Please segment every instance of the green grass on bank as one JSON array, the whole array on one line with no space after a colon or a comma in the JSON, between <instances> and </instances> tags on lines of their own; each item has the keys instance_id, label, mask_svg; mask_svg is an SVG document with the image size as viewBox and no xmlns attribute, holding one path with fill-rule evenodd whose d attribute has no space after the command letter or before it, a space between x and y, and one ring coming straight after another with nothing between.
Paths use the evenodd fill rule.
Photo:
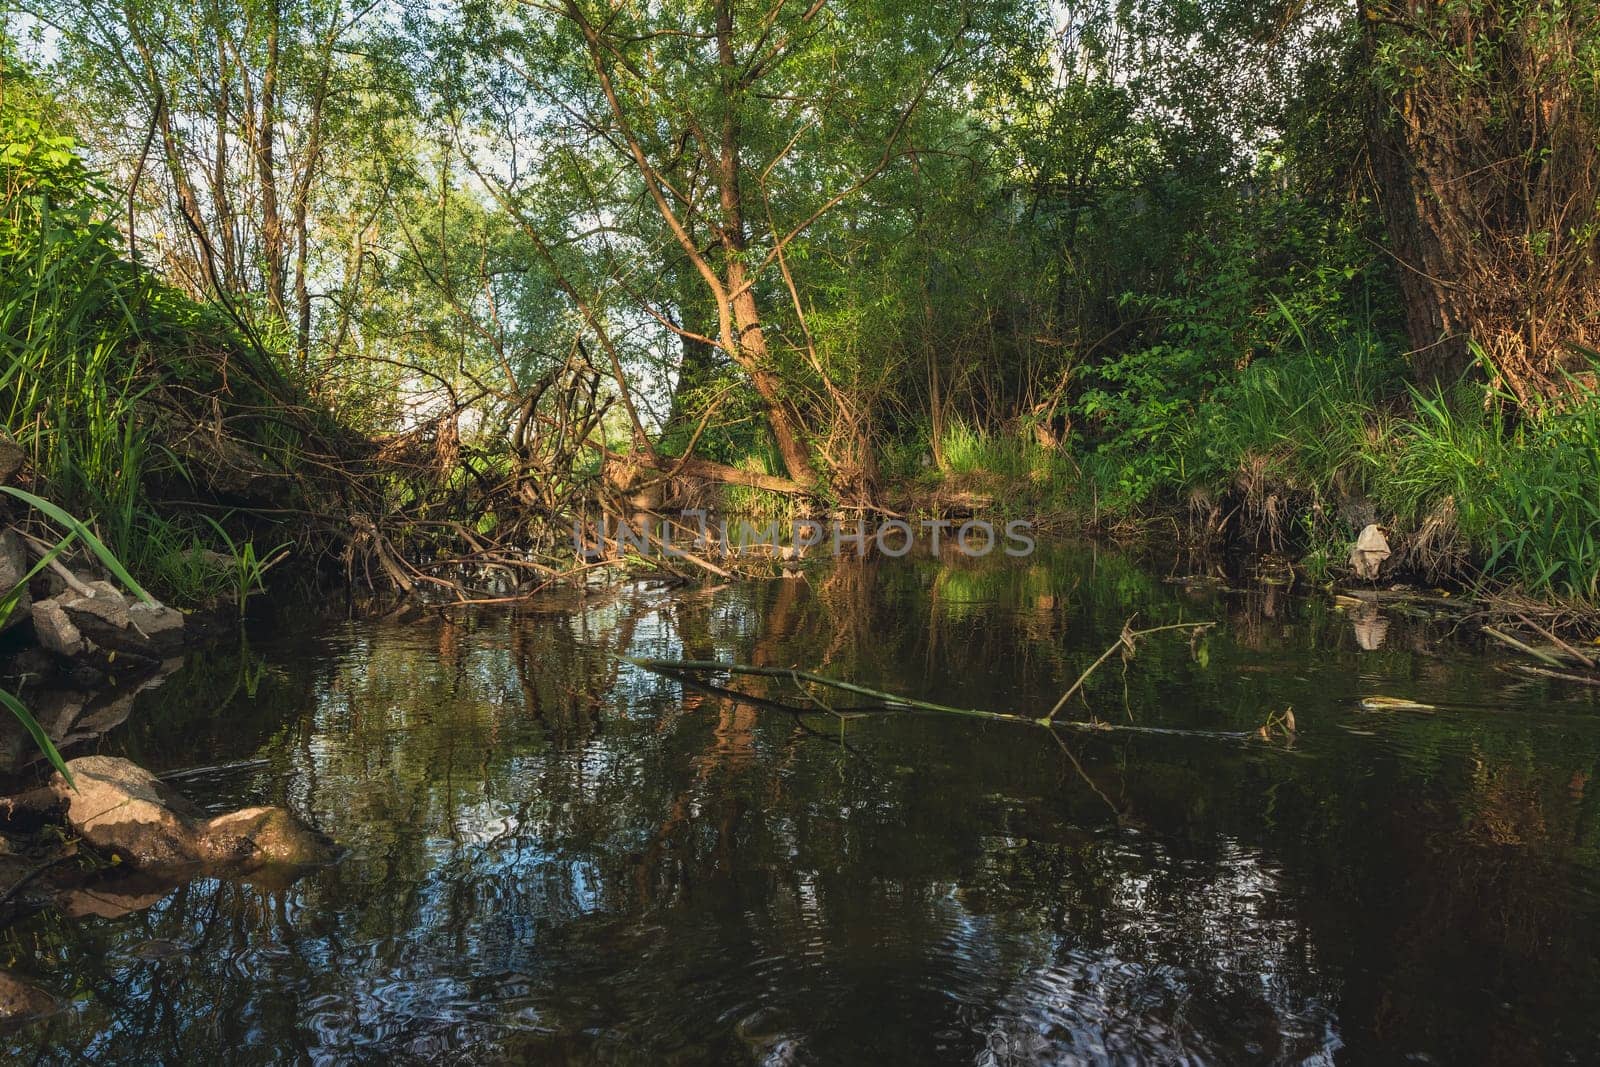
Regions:
<instances>
[{"instance_id":1,"label":"green grass on bank","mask_svg":"<svg viewBox=\"0 0 1600 1067\"><path fill-rule=\"evenodd\" d=\"M26 453L31 487L88 523L125 564L167 600L192 605L233 590L233 569L216 565L216 551L234 552L195 504L204 500L226 521L233 511L213 490L215 484L248 480L257 470L275 474L276 504L298 505L295 495L309 478L298 467L305 440L328 418L302 402L277 356L249 338L223 308L190 300L132 259L116 227L114 194L82 163L71 137L53 130L43 111L13 87L0 110L0 417L5 431Z\"/></svg>"},{"instance_id":2,"label":"green grass on bank","mask_svg":"<svg viewBox=\"0 0 1600 1067\"><path fill-rule=\"evenodd\" d=\"M1534 417L1509 418L1510 404L1481 384L1462 383L1449 393L1410 386L1400 362L1361 342L1277 355L1246 367L1224 393L1186 407L1136 435L1085 446L1081 427L1062 450L1041 448L1030 434L985 433L956 421L941 440L942 467L935 468L909 448L890 450L885 467L891 484L913 485L919 497L950 486L982 492L1008 513L1046 515L1057 512L1112 521L1175 512L1256 546L1297 555L1318 577L1337 569L1361 525L1374 519L1389 529L1398 564L1426 580L1486 578L1536 596L1592 604L1600 602L1600 394L1580 390L1564 408Z\"/></svg>"}]
</instances>

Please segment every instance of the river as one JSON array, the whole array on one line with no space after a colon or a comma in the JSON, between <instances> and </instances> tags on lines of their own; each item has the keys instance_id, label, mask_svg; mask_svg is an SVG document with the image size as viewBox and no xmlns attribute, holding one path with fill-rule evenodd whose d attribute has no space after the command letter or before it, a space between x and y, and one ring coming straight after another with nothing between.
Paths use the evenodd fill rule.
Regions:
<instances>
[{"instance_id":1,"label":"river","mask_svg":"<svg viewBox=\"0 0 1600 1067\"><path fill-rule=\"evenodd\" d=\"M101 905L39 913L0 934L13 971L67 998L68 1011L0 1037L9 1057L47 1062L548 1062L576 1063L1585 1062L1600 1045L1600 721L1592 694L1506 670L1501 654L1450 637L1448 621L1397 610L1376 620L1276 585L1173 582L1166 570L1088 546L1055 546L1024 560L905 559L821 564L794 578L664 590L647 583L553 595L525 609L431 612L412 619L307 625L282 610L243 645L195 655L99 747L162 773L209 810L284 803L336 838L344 857L287 885L203 879L175 889L108 882ZM1115 728L1058 730L929 714L850 711L846 695L768 678L709 676L750 701L640 670L619 655L798 667L945 704L1041 714L1137 614L1136 626L1215 619L1203 637L1157 634L1100 669L1062 715ZM1377 695L1425 701L1437 712L1365 712L1360 700ZM1257 735L1269 714L1293 708L1296 734Z\"/></svg>"}]
</instances>

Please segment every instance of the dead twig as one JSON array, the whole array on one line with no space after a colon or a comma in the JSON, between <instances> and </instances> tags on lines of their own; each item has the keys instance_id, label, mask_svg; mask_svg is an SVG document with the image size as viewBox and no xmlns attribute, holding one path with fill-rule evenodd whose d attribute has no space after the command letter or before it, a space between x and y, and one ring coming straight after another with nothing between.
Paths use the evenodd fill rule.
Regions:
<instances>
[{"instance_id":1,"label":"dead twig","mask_svg":"<svg viewBox=\"0 0 1600 1067\"><path fill-rule=\"evenodd\" d=\"M1135 651L1137 639L1160 632L1175 630L1189 630L1193 634L1214 626L1214 622L1172 624L1135 631L1131 629L1132 617L1130 617L1116 641L1077 678L1042 721L1049 725L1074 694L1082 688L1092 674L1112 656L1121 650L1126 658L1131 658Z\"/></svg>"}]
</instances>

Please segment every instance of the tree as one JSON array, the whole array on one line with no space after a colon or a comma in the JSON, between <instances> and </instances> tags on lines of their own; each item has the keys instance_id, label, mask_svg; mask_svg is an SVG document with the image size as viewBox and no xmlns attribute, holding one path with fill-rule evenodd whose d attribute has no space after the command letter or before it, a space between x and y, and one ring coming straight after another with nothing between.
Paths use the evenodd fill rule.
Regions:
<instances>
[{"instance_id":1,"label":"tree","mask_svg":"<svg viewBox=\"0 0 1600 1067\"><path fill-rule=\"evenodd\" d=\"M64 2L41 0L32 12L65 36L56 71L78 92L83 129L100 131L87 148L126 191L128 242L154 252L165 272L195 297L219 297L252 327L285 334L303 367L310 360L315 322L313 279L338 279L345 248L321 262L319 212L333 197L338 180L387 156L393 117L409 107L410 82L393 38L373 26L375 3L351 7L342 0L206 0L198 5L159 0Z\"/></svg>"},{"instance_id":2,"label":"tree","mask_svg":"<svg viewBox=\"0 0 1600 1067\"><path fill-rule=\"evenodd\" d=\"M960 72L981 58L995 28L1017 11L997 5L921 5L884 0L835 9L824 1L747 4L737 0L598 8L585 0L520 3L509 20L471 34L487 43L486 59L510 71L538 103L518 116L546 152L567 145L580 154L601 151L623 161L632 173L631 189L656 215L655 229L634 234L648 243L664 237L670 267L693 273L705 296L674 309L643 300L640 307L668 332L718 350L739 367L760 399L785 468L792 481L810 487L821 480L808 445L808 409L796 386L818 371L800 361L786 366L772 345L770 307L791 287L780 283L787 253L817 222L909 156L913 121L934 95L960 91ZM614 219L644 225L623 203L605 209ZM515 189L517 177L500 167L505 187Z\"/></svg>"}]
</instances>

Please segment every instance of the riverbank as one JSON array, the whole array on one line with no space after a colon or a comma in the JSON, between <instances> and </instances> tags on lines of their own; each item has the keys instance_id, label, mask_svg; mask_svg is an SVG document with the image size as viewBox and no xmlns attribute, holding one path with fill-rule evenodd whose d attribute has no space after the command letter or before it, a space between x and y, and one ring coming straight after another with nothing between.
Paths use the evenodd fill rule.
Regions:
<instances>
[{"instance_id":1,"label":"riverbank","mask_svg":"<svg viewBox=\"0 0 1600 1067\"><path fill-rule=\"evenodd\" d=\"M1392 549L1378 576L1382 583L1404 582L1539 607L1585 638L1600 630L1600 398L1580 391L1560 410L1513 419L1489 387L1465 381L1449 394L1410 386L1394 362L1302 353L1261 361L1246 369L1227 393L1180 409L1140 429L1083 445L1084 431L1059 444L1042 443L1031 430L985 433L957 424L940 441L941 466L903 449L885 475L891 507L918 511L964 508L1031 517L1041 524L1090 528L1122 538L1173 538L1219 552L1283 557L1312 583L1354 578L1348 554L1364 526L1378 524Z\"/></svg>"}]
</instances>

